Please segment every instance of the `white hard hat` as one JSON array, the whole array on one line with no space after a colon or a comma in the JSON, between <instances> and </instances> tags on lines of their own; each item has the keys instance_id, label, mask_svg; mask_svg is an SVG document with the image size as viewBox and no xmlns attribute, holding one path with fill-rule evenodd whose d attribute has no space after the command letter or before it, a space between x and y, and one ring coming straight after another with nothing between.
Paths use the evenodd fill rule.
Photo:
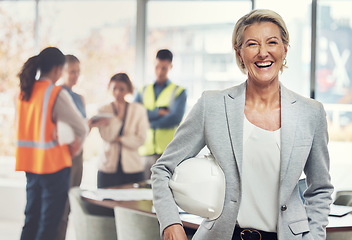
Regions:
<instances>
[{"instance_id":1,"label":"white hard hat","mask_svg":"<svg viewBox=\"0 0 352 240\"><path fill-rule=\"evenodd\" d=\"M184 160L175 168L173 176L169 183L169 185L172 191L175 201L180 208L189 213L213 220L220 216L223 208L225 196L225 177L222 170L212 155L206 155L204 158L196 157Z\"/></svg>"},{"instance_id":2,"label":"white hard hat","mask_svg":"<svg viewBox=\"0 0 352 240\"><path fill-rule=\"evenodd\" d=\"M58 143L61 145L67 144L71 144L74 141L75 137L74 132L71 126L64 122L60 121L58 121L57 124L57 131Z\"/></svg>"}]
</instances>

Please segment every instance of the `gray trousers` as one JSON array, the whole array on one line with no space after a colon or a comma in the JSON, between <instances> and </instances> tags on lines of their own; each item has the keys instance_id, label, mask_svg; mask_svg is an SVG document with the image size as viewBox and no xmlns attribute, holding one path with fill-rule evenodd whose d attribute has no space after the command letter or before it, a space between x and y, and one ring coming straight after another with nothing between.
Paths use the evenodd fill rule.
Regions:
<instances>
[{"instance_id":1,"label":"gray trousers","mask_svg":"<svg viewBox=\"0 0 352 240\"><path fill-rule=\"evenodd\" d=\"M80 153L80 154L76 156L72 159L72 163L70 181L70 188L77 186L80 186L82 178L83 170L83 152ZM58 232L56 240L65 240L68 222L68 217L70 212L70 208L69 201L67 200L63 216L59 225Z\"/></svg>"}]
</instances>

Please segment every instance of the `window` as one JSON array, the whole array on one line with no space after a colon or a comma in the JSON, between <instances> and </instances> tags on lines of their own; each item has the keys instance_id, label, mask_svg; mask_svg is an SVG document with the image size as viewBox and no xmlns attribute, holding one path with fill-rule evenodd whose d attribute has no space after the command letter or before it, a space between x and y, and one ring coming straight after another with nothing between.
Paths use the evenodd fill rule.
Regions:
<instances>
[{"instance_id":1,"label":"window","mask_svg":"<svg viewBox=\"0 0 352 240\"><path fill-rule=\"evenodd\" d=\"M14 120L15 113L14 108L16 93L18 93L18 86L19 82L17 75L22 65L26 59L34 53L35 43L34 39L35 9L34 1L18 1L14 2L10 1L0 1L0 20L1 24L0 35L0 156L9 156L13 157L15 153L14 148L15 141ZM7 159L1 158L0 160L4 160L7 161Z\"/></svg>"},{"instance_id":2,"label":"window","mask_svg":"<svg viewBox=\"0 0 352 240\"><path fill-rule=\"evenodd\" d=\"M76 87L78 91L82 91L85 96L90 96L86 100L88 104L94 104L99 103L106 98L106 94L107 86L111 76L118 72L123 71L130 75L131 79L133 80L135 65L135 40L136 18L136 1L111 1L106 0L102 1L40 1L39 44L41 50L49 45L59 47L66 54L75 54L80 59L82 68L80 81Z\"/></svg>"},{"instance_id":3,"label":"window","mask_svg":"<svg viewBox=\"0 0 352 240\"><path fill-rule=\"evenodd\" d=\"M157 51L162 48L168 48L174 53L173 69L170 73L170 79L186 88L188 93L188 105L191 107L205 89L223 89L234 85L245 80L246 76L241 73L236 64L235 57L231 42L233 29L236 22L240 17L251 10L251 1L245 1L149 1L147 7L147 62L146 69L148 82L154 82L154 61Z\"/></svg>"},{"instance_id":4,"label":"window","mask_svg":"<svg viewBox=\"0 0 352 240\"><path fill-rule=\"evenodd\" d=\"M352 66L352 59L351 55L352 45L352 16L347 10L348 7L352 7L352 2L340 1L319 1L318 14L317 50L316 89L316 98L326 104L327 108L332 111L330 118L336 127L345 127L352 123L352 109L348 110L348 105L352 103L352 69L348 66ZM345 133L345 137L333 136L337 139L352 140L352 135L348 139Z\"/></svg>"},{"instance_id":5,"label":"window","mask_svg":"<svg viewBox=\"0 0 352 240\"><path fill-rule=\"evenodd\" d=\"M352 58L351 54L352 48L352 16L349 10L352 6L352 1L345 1L337 0L331 1L319 0L317 8L317 51L316 74L316 87L315 91L316 99L324 103L325 108L327 112L329 126L331 167L332 180L337 189L352 189L352 178L349 170L352 166L351 160L352 150L352 71L351 67L352 63Z\"/></svg>"},{"instance_id":6,"label":"window","mask_svg":"<svg viewBox=\"0 0 352 240\"><path fill-rule=\"evenodd\" d=\"M96 113L98 107L104 103L111 100L110 96L107 92L108 88L108 83L112 75L119 72L126 72L130 77L133 82L135 71L135 61L136 1L113 1L106 0L102 1L40 1L39 43L41 50L49 45L59 47L66 54L74 54L81 60L81 73L79 81L75 87L75 91L79 92L85 97L85 101L87 105L87 117L91 116ZM84 145L85 150L84 155L86 159L91 159L98 155L101 147L99 143L100 137L98 130L94 128L86 140Z\"/></svg>"},{"instance_id":7,"label":"window","mask_svg":"<svg viewBox=\"0 0 352 240\"><path fill-rule=\"evenodd\" d=\"M258 8L270 9L279 13L285 22L290 35L290 45L288 49L287 60L287 66L280 77L280 81L288 88L304 96L309 97L310 87L310 71L311 49L311 1L307 0L285 1L268 0L262 1L257 0L255 7Z\"/></svg>"}]
</instances>

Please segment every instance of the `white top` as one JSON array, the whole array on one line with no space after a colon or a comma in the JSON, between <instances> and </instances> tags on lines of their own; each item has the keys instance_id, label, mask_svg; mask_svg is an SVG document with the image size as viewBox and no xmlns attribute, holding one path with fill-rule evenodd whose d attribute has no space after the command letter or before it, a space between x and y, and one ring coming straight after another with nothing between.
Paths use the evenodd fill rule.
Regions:
<instances>
[{"instance_id":1,"label":"white top","mask_svg":"<svg viewBox=\"0 0 352 240\"><path fill-rule=\"evenodd\" d=\"M262 129L249 122L245 116L244 121L243 146L242 183L242 198L237 221L241 228L253 228L269 232L277 232L277 224L279 208L279 203L278 199L279 189L280 157L280 129L274 131L270 131Z\"/></svg>"}]
</instances>

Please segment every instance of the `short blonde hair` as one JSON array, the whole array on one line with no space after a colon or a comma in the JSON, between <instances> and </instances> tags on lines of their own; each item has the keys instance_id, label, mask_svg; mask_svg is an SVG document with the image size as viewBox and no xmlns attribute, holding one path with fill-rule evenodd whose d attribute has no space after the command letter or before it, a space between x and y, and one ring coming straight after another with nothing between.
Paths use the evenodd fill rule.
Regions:
<instances>
[{"instance_id":1,"label":"short blonde hair","mask_svg":"<svg viewBox=\"0 0 352 240\"><path fill-rule=\"evenodd\" d=\"M281 33L281 37L283 42L285 46L289 46L289 34L285 23L281 16L277 13L271 10L263 9L256 9L245 15L238 20L235 26L232 37L232 46L236 53L236 62L242 72L246 74L246 69L239 56L238 52L242 46L243 42L243 35L245 30L250 26L255 23L267 22L271 22L275 24L279 27ZM280 70L283 70L284 64Z\"/></svg>"}]
</instances>

